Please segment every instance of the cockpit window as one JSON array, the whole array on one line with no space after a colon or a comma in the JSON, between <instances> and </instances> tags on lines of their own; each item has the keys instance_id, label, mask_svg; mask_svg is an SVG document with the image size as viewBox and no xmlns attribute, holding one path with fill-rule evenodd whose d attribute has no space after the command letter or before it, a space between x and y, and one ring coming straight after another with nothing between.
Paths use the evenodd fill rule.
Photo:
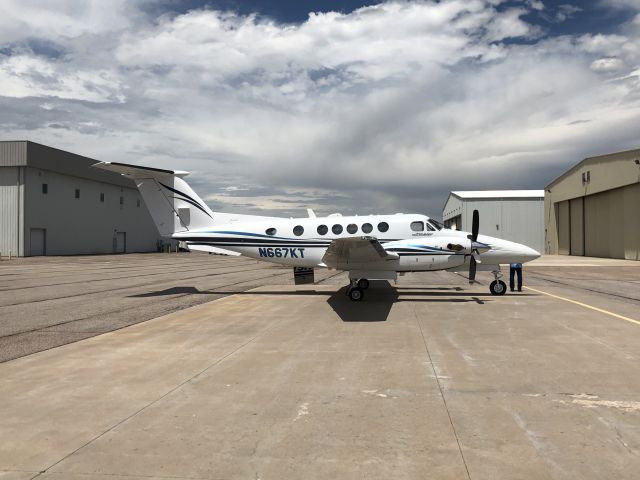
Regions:
<instances>
[{"instance_id":1,"label":"cockpit window","mask_svg":"<svg viewBox=\"0 0 640 480\"><path fill-rule=\"evenodd\" d=\"M427 222L427 230L430 231L436 231L436 229L431 223Z\"/></svg>"},{"instance_id":2,"label":"cockpit window","mask_svg":"<svg viewBox=\"0 0 640 480\"><path fill-rule=\"evenodd\" d=\"M415 232L419 232L424 231L424 223L421 221L414 221L416 222L412 222L410 225L411 230Z\"/></svg>"},{"instance_id":3,"label":"cockpit window","mask_svg":"<svg viewBox=\"0 0 640 480\"><path fill-rule=\"evenodd\" d=\"M433 219L429 219L429 223L433 224L433 225L437 230L441 230L446 227L441 223Z\"/></svg>"}]
</instances>

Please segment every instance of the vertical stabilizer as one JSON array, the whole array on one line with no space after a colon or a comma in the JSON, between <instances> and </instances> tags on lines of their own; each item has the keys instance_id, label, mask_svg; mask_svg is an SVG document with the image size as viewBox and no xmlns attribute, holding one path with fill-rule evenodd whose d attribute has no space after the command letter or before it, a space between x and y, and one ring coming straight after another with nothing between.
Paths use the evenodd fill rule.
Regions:
<instances>
[{"instance_id":1,"label":"vertical stabilizer","mask_svg":"<svg viewBox=\"0 0 640 480\"><path fill-rule=\"evenodd\" d=\"M100 162L93 166L118 173L130 178L135 182L154 221L161 235L170 236L175 233L211 227L214 223L214 214L209 208L191 188L183 178L188 172L165 170L131 165L114 162Z\"/></svg>"}]
</instances>

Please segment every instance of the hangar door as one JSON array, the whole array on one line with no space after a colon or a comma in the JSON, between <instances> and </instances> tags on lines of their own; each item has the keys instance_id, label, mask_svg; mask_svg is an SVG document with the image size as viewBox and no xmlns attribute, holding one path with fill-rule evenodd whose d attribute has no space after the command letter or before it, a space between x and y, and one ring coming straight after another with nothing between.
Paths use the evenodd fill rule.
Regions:
<instances>
[{"instance_id":1,"label":"hangar door","mask_svg":"<svg viewBox=\"0 0 640 480\"><path fill-rule=\"evenodd\" d=\"M569 201L557 202L557 212L556 219L557 217L558 241L558 254L563 255L570 255L570 214Z\"/></svg>"},{"instance_id":2,"label":"hangar door","mask_svg":"<svg viewBox=\"0 0 640 480\"><path fill-rule=\"evenodd\" d=\"M581 256L585 255L584 242L585 244L584 225L584 200L583 196L578 198L572 199L569 202L570 232L570 254Z\"/></svg>"},{"instance_id":3,"label":"hangar door","mask_svg":"<svg viewBox=\"0 0 640 480\"><path fill-rule=\"evenodd\" d=\"M584 197L585 255L590 256L638 260L638 252L640 248L640 216L637 211L640 204L640 184L636 183L632 185L615 189Z\"/></svg>"}]
</instances>

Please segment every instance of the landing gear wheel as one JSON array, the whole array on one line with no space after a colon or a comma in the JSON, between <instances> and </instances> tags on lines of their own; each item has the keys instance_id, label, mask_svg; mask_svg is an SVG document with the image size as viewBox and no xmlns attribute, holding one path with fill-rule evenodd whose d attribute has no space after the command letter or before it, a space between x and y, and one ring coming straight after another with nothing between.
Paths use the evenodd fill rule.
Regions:
<instances>
[{"instance_id":1,"label":"landing gear wheel","mask_svg":"<svg viewBox=\"0 0 640 480\"><path fill-rule=\"evenodd\" d=\"M363 290L357 287L356 288L352 288L348 293L349 296L352 301L360 301L364 298L364 294Z\"/></svg>"},{"instance_id":2,"label":"landing gear wheel","mask_svg":"<svg viewBox=\"0 0 640 480\"><path fill-rule=\"evenodd\" d=\"M492 295L503 295L505 294L507 289L506 285L503 281L499 280L496 280L490 283L490 291Z\"/></svg>"},{"instance_id":3,"label":"landing gear wheel","mask_svg":"<svg viewBox=\"0 0 640 480\"><path fill-rule=\"evenodd\" d=\"M365 290L369 288L369 280L364 278L359 280L357 285L359 289Z\"/></svg>"}]
</instances>

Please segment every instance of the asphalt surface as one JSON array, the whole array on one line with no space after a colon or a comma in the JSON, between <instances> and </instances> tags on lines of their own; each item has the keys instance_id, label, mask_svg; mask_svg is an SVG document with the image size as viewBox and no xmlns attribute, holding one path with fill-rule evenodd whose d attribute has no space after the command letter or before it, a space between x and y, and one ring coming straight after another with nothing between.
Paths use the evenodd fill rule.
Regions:
<instances>
[{"instance_id":1,"label":"asphalt surface","mask_svg":"<svg viewBox=\"0 0 640 480\"><path fill-rule=\"evenodd\" d=\"M121 328L228 295L232 292L243 291L265 284L293 284L291 269L249 259L205 254L190 253L18 258L0 263L0 362L9 360ZM321 281L337 272L317 271L316 279Z\"/></svg>"},{"instance_id":2,"label":"asphalt surface","mask_svg":"<svg viewBox=\"0 0 640 480\"><path fill-rule=\"evenodd\" d=\"M82 324L94 317L74 313L83 307L95 314L109 306L108 297L121 307L102 328L119 329L81 341L0 363L0 479L216 479L220 478L569 479L638 479L640 459L640 262L558 257L545 257L525 267L523 292L498 297L488 294L489 273L479 273L480 284L470 286L460 275L441 272L405 275L393 289L385 282L374 282L361 303L350 302L344 293L345 274L334 275L317 285L291 286L291 272L239 258L178 255L171 259L160 256L130 256L143 264L122 272L127 257L32 260L32 275L43 285L56 277L56 298L46 299L48 287L40 287L21 308L36 310L41 299ZM120 329L140 309L182 308L177 302L205 302ZM27 324L47 331L43 318L16 313L8 323L2 313L2 328L18 330ZM194 272L181 274L161 272L190 262ZM115 282L101 298L99 280ZM147 269L151 283L131 278ZM213 281L198 268L220 270ZM63 295L68 280L77 283ZM72 293L82 287L81 302Z\"/></svg>"}]
</instances>

